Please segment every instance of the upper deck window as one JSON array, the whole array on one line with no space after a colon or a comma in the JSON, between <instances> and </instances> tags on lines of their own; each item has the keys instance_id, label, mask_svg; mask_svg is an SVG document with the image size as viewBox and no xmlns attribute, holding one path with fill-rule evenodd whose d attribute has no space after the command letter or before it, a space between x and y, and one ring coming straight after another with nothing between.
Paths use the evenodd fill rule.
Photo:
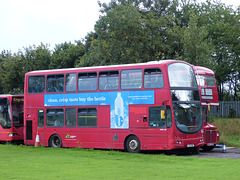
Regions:
<instances>
[{"instance_id":1,"label":"upper deck window","mask_svg":"<svg viewBox=\"0 0 240 180\"><path fill-rule=\"evenodd\" d=\"M78 90L81 91L93 91L97 90L97 73L95 72L87 72L85 73L79 73L78 78Z\"/></svg>"},{"instance_id":2,"label":"upper deck window","mask_svg":"<svg viewBox=\"0 0 240 180\"><path fill-rule=\"evenodd\" d=\"M44 93L45 91L45 76L41 75L42 76L30 76L28 79L28 93Z\"/></svg>"},{"instance_id":3,"label":"upper deck window","mask_svg":"<svg viewBox=\"0 0 240 180\"><path fill-rule=\"evenodd\" d=\"M197 87L196 81L195 79L195 75L193 69L188 65L184 63L173 63L168 66L168 73L170 85L172 87Z\"/></svg>"},{"instance_id":4,"label":"upper deck window","mask_svg":"<svg viewBox=\"0 0 240 180\"><path fill-rule=\"evenodd\" d=\"M201 75L196 75L197 84L200 86L205 86L205 77Z\"/></svg>"},{"instance_id":5,"label":"upper deck window","mask_svg":"<svg viewBox=\"0 0 240 180\"><path fill-rule=\"evenodd\" d=\"M117 71L109 71L107 72L100 72L99 75L99 89L102 90L117 90L119 87L119 72Z\"/></svg>"},{"instance_id":6,"label":"upper deck window","mask_svg":"<svg viewBox=\"0 0 240 180\"><path fill-rule=\"evenodd\" d=\"M208 86L213 86L214 88L215 84L215 78L212 76L206 76L207 87Z\"/></svg>"},{"instance_id":7,"label":"upper deck window","mask_svg":"<svg viewBox=\"0 0 240 180\"><path fill-rule=\"evenodd\" d=\"M144 72L144 88L162 88L164 85L163 76L162 71L158 68L152 68L150 69L145 69Z\"/></svg>"},{"instance_id":8,"label":"upper deck window","mask_svg":"<svg viewBox=\"0 0 240 180\"><path fill-rule=\"evenodd\" d=\"M56 75L48 75L47 78L47 92L63 92L64 90L64 76L63 74L60 74Z\"/></svg>"},{"instance_id":9,"label":"upper deck window","mask_svg":"<svg viewBox=\"0 0 240 180\"><path fill-rule=\"evenodd\" d=\"M66 90L67 92L71 92L76 91L76 74L74 73L69 73L71 74L67 74L66 77Z\"/></svg>"},{"instance_id":10,"label":"upper deck window","mask_svg":"<svg viewBox=\"0 0 240 180\"><path fill-rule=\"evenodd\" d=\"M121 75L121 89L138 89L142 88L142 70L140 69L133 69L129 70L122 70Z\"/></svg>"}]
</instances>

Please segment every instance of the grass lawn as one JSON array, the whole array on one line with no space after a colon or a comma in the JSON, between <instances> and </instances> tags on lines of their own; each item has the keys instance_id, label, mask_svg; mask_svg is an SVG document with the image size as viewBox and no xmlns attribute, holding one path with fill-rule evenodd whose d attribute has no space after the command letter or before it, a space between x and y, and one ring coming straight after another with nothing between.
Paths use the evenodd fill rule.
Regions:
<instances>
[{"instance_id":1,"label":"grass lawn","mask_svg":"<svg viewBox=\"0 0 240 180\"><path fill-rule=\"evenodd\" d=\"M240 160L224 159L208 159L193 157L185 157L173 155L169 156L161 154L134 154L122 152L84 149L72 149L62 148L58 149L54 148L39 147L37 148L30 146L0 145L0 166L1 172L0 179L145 179L212 179L239 179L240 175Z\"/></svg>"}]
</instances>

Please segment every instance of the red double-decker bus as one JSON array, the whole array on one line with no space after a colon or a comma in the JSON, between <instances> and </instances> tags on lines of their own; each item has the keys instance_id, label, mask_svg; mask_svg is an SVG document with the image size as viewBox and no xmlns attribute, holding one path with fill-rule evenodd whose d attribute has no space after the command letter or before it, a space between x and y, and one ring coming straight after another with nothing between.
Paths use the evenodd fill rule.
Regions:
<instances>
[{"instance_id":1,"label":"red double-decker bus","mask_svg":"<svg viewBox=\"0 0 240 180\"><path fill-rule=\"evenodd\" d=\"M213 106L219 106L218 94L216 81L215 79L215 75L213 71L207 68L199 66L195 66L194 68L199 89L201 102L202 106L203 118L204 122L203 126L204 134L204 139L205 145L201 148L205 151L211 151L215 146L220 139L220 134L216 127L212 124L208 122L208 111L210 111L210 107Z\"/></svg>"},{"instance_id":2,"label":"red double-decker bus","mask_svg":"<svg viewBox=\"0 0 240 180\"><path fill-rule=\"evenodd\" d=\"M129 152L138 152L141 150L167 150L188 148L194 151L204 144L202 129L203 122L202 118L200 97L194 71L191 65L181 61L171 60L167 61L163 61L135 64L96 67L34 71L25 74L25 101L24 108L25 136L24 140L26 145L34 145L37 133L38 133L41 146L60 147L72 147L110 149L124 149Z\"/></svg>"},{"instance_id":3,"label":"red double-decker bus","mask_svg":"<svg viewBox=\"0 0 240 180\"><path fill-rule=\"evenodd\" d=\"M3 142L15 142L19 143L24 141L23 133L23 117L24 99L23 95L0 95L0 141Z\"/></svg>"}]
</instances>

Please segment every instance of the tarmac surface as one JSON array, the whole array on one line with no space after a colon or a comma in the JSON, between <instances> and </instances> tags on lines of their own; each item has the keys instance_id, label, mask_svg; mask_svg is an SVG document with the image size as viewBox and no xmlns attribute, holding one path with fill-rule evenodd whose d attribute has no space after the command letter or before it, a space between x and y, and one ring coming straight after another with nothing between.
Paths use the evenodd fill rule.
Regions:
<instances>
[{"instance_id":1,"label":"tarmac surface","mask_svg":"<svg viewBox=\"0 0 240 180\"><path fill-rule=\"evenodd\" d=\"M200 150L199 154L187 155L185 156L193 156L201 158L211 158L228 159L240 159L240 148L230 147L226 147L226 152L225 150L224 152L222 147L218 147L214 148L212 151L206 152L204 152Z\"/></svg>"}]
</instances>

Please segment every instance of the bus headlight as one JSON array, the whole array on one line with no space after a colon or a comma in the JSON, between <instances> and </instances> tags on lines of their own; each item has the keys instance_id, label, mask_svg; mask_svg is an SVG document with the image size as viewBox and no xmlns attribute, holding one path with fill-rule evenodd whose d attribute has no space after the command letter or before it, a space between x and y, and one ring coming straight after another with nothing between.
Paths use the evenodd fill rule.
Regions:
<instances>
[{"instance_id":1,"label":"bus headlight","mask_svg":"<svg viewBox=\"0 0 240 180\"><path fill-rule=\"evenodd\" d=\"M19 136L15 133L10 133L8 136L10 137L17 136Z\"/></svg>"}]
</instances>

